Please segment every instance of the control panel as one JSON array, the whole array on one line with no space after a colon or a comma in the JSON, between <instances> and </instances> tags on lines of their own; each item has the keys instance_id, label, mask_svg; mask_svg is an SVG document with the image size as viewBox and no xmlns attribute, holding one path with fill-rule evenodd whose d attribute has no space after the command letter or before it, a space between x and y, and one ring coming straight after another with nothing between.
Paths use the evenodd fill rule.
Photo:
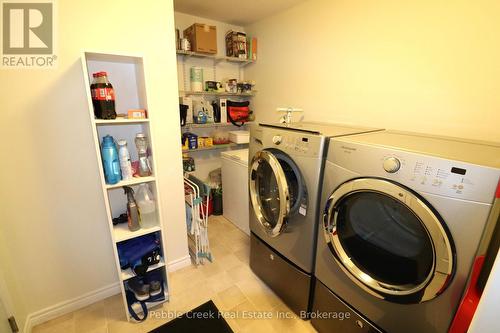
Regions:
<instances>
[{"instance_id":1,"label":"control panel","mask_svg":"<svg viewBox=\"0 0 500 333\"><path fill-rule=\"evenodd\" d=\"M263 139L263 147L268 148L276 148L288 154L313 157L318 157L324 145L325 137L317 135L295 131L288 131L276 130L265 133Z\"/></svg>"},{"instance_id":2,"label":"control panel","mask_svg":"<svg viewBox=\"0 0 500 333\"><path fill-rule=\"evenodd\" d=\"M493 201L494 195L500 176L500 170L457 161L448 160L433 156L427 156L422 154L379 147L340 142L336 142L329 147L328 160L341 167L356 173L358 177L379 177L395 181L415 191L420 191L462 199L488 203Z\"/></svg>"}]
</instances>

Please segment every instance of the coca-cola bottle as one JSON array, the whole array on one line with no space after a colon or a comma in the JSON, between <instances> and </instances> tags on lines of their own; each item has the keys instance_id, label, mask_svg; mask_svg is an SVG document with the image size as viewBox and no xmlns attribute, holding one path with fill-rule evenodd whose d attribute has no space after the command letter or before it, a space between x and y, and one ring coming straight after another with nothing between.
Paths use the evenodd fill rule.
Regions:
<instances>
[{"instance_id":1,"label":"coca-cola bottle","mask_svg":"<svg viewBox=\"0 0 500 333\"><path fill-rule=\"evenodd\" d=\"M115 96L113 88L107 77L107 73L102 71L93 74L93 81L90 88L94 110L95 117L99 119L116 119L115 102Z\"/></svg>"}]
</instances>

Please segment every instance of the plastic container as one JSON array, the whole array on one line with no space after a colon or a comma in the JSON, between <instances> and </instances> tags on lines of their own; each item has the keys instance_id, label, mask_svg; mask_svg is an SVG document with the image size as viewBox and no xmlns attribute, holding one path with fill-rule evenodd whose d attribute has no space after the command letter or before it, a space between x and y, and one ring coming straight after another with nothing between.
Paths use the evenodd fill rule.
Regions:
<instances>
[{"instance_id":1,"label":"plastic container","mask_svg":"<svg viewBox=\"0 0 500 333\"><path fill-rule=\"evenodd\" d=\"M249 143L250 134L249 131L230 131L229 133L229 137L230 141L238 144L242 144Z\"/></svg>"},{"instance_id":2,"label":"plastic container","mask_svg":"<svg viewBox=\"0 0 500 333\"><path fill-rule=\"evenodd\" d=\"M127 145L127 141L125 140L119 140L118 143L118 151L120 166L122 177L122 179L127 180L132 179L133 175L131 163L130 156Z\"/></svg>"},{"instance_id":3,"label":"plastic container","mask_svg":"<svg viewBox=\"0 0 500 333\"><path fill-rule=\"evenodd\" d=\"M217 130L212 133L213 143L216 145L222 144L226 144L230 142L229 139L229 135L227 131L219 130Z\"/></svg>"},{"instance_id":4,"label":"plastic container","mask_svg":"<svg viewBox=\"0 0 500 333\"><path fill-rule=\"evenodd\" d=\"M118 183L121 179L121 173L119 160L118 153L113 137L109 135L107 135L103 138L101 152L103 166L106 184L114 184Z\"/></svg>"},{"instance_id":5,"label":"plastic container","mask_svg":"<svg viewBox=\"0 0 500 333\"><path fill-rule=\"evenodd\" d=\"M109 81L107 75L107 73L102 71L93 74L93 81L90 87L94 112L95 117L101 119L116 119L115 102L115 96L113 87Z\"/></svg>"},{"instance_id":6,"label":"plastic container","mask_svg":"<svg viewBox=\"0 0 500 333\"><path fill-rule=\"evenodd\" d=\"M135 195L135 198L139 208L141 219L141 228L150 228L157 225L156 204L152 193L150 189L148 184L143 183L139 185Z\"/></svg>"},{"instance_id":7,"label":"plastic container","mask_svg":"<svg viewBox=\"0 0 500 333\"><path fill-rule=\"evenodd\" d=\"M147 154L148 143L146 135L143 133L137 133L135 140L135 143L138 155L139 163L138 172L140 177L151 176L151 169Z\"/></svg>"},{"instance_id":8,"label":"plastic container","mask_svg":"<svg viewBox=\"0 0 500 333\"><path fill-rule=\"evenodd\" d=\"M134 196L134 191L131 187L127 186L123 186L124 192L127 197L127 209L128 223L128 227L130 231L138 231L141 227L141 216L136 200Z\"/></svg>"}]
</instances>

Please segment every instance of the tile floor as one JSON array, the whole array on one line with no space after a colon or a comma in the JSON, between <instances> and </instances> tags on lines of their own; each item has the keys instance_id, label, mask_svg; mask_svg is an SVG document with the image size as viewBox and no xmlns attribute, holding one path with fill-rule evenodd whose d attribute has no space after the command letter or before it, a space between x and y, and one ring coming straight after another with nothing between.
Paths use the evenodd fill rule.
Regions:
<instances>
[{"instance_id":1,"label":"tile floor","mask_svg":"<svg viewBox=\"0 0 500 333\"><path fill-rule=\"evenodd\" d=\"M212 216L209 221L209 235L214 261L197 268L192 266L170 273L170 301L153 310L162 313L184 313L211 299L226 316L226 320L235 332L264 332L268 333L279 332L316 332L310 323L297 318L277 296L255 276L249 267L249 237L222 217ZM170 319L156 319L152 316L143 323L130 323L126 321L121 295L117 295L37 326L33 329L33 333L145 333L167 322ZM265 314L273 315L271 319L260 319L254 317ZM254 318L246 318L253 313Z\"/></svg>"}]
</instances>

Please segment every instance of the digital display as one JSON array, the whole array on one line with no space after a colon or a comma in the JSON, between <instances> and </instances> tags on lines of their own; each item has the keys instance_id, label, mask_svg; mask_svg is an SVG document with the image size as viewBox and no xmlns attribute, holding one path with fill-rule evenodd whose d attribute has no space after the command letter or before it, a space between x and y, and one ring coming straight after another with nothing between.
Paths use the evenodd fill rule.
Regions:
<instances>
[{"instance_id":1,"label":"digital display","mask_svg":"<svg viewBox=\"0 0 500 333\"><path fill-rule=\"evenodd\" d=\"M466 170L461 168L453 167L451 169L451 173L459 174L460 175L464 175L466 174Z\"/></svg>"},{"instance_id":2,"label":"digital display","mask_svg":"<svg viewBox=\"0 0 500 333\"><path fill-rule=\"evenodd\" d=\"M302 142L308 142L308 138L302 138Z\"/></svg>"}]
</instances>

